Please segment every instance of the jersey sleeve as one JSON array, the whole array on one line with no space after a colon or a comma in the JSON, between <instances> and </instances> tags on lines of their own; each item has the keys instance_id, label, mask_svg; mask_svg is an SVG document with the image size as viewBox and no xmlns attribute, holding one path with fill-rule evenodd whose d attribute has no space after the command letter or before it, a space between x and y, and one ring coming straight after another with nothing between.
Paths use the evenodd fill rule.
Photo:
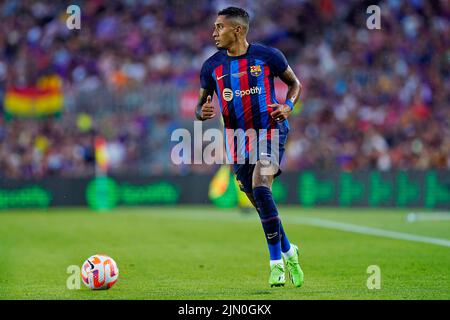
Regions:
<instances>
[{"instance_id":1,"label":"jersey sleeve","mask_svg":"<svg viewBox=\"0 0 450 320\"><path fill-rule=\"evenodd\" d=\"M212 76L211 70L208 63L206 61L201 68L200 77L201 88L205 89L208 91L214 91L215 84L214 80Z\"/></svg>"},{"instance_id":2,"label":"jersey sleeve","mask_svg":"<svg viewBox=\"0 0 450 320\"><path fill-rule=\"evenodd\" d=\"M288 65L287 59L281 51L275 48L272 48L271 56L269 61L269 65L271 69L274 76L278 77L287 69Z\"/></svg>"}]
</instances>

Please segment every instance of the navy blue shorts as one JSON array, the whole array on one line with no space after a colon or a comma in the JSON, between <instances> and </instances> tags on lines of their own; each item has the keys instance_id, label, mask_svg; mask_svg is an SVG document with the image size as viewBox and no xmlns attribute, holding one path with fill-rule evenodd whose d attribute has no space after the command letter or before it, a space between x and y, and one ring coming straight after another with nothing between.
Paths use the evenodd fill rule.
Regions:
<instances>
[{"instance_id":1,"label":"navy blue shorts","mask_svg":"<svg viewBox=\"0 0 450 320\"><path fill-rule=\"evenodd\" d=\"M252 186L252 182L253 172L256 165L255 163L250 163L247 161L243 164L233 164L233 170L236 176L237 181L242 192L251 193L253 189ZM277 157L278 169L273 175L275 177L279 176L282 172L280 166L284 153L285 149L285 145L287 138L288 129L280 130L279 147L278 146L279 152ZM270 143L267 147L267 153L263 153L262 156L258 151L258 160L264 161L265 160L270 160L272 155L271 152Z\"/></svg>"}]
</instances>

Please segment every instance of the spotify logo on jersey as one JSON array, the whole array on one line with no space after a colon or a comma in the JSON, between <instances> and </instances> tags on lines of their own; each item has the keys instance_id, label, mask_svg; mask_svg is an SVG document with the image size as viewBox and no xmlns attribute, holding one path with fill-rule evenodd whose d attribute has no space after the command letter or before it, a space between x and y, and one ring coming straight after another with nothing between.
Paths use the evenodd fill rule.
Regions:
<instances>
[{"instance_id":1,"label":"spotify logo on jersey","mask_svg":"<svg viewBox=\"0 0 450 320\"><path fill-rule=\"evenodd\" d=\"M252 87L252 88L244 90L235 90L235 92L228 88L225 88L222 93L223 99L228 102L232 100L234 96L239 97L243 97L249 95L258 94L262 94L262 88L257 86Z\"/></svg>"},{"instance_id":2,"label":"spotify logo on jersey","mask_svg":"<svg viewBox=\"0 0 450 320\"><path fill-rule=\"evenodd\" d=\"M233 98L233 91L231 89L227 88L225 88L222 93L223 99L228 102L232 100Z\"/></svg>"}]
</instances>

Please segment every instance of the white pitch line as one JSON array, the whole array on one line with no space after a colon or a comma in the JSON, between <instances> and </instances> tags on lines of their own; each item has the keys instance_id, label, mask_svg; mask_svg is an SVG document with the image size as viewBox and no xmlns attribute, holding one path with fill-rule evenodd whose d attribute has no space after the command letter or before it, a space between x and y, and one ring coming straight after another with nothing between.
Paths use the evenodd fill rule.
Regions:
<instances>
[{"instance_id":1,"label":"white pitch line","mask_svg":"<svg viewBox=\"0 0 450 320\"><path fill-rule=\"evenodd\" d=\"M296 218L290 217L287 221L296 223L309 225L331 229L349 232L383 237L425 243L443 246L446 247L450 247L450 240L429 237L393 231L351 224L338 222L317 218L300 217Z\"/></svg>"},{"instance_id":2,"label":"white pitch line","mask_svg":"<svg viewBox=\"0 0 450 320\"><path fill-rule=\"evenodd\" d=\"M406 216L406 220L407 222L428 221L443 221L450 220L450 212L445 212L425 213L417 213L411 212Z\"/></svg>"},{"instance_id":3,"label":"white pitch line","mask_svg":"<svg viewBox=\"0 0 450 320\"><path fill-rule=\"evenodd\" d=\"M301 225L308 225L330 229L367 235L377 236L382 237L400 240L405 240L410 241L437 245L446 247L450 247L450 240L423 236L387 230L363 226L333 221L319 218L304 217L281 216L282 221L286 221L288 223L293 223ZM258 217L256 216L250 217L252 216L244 217L235 212L224 215L205 214L185 215L176 215L183 218L215 221L244 222L242 221L249 222L257 221ZM166 215L166 217L170 217L170 215Z\"/></svg>"}]
</instances>

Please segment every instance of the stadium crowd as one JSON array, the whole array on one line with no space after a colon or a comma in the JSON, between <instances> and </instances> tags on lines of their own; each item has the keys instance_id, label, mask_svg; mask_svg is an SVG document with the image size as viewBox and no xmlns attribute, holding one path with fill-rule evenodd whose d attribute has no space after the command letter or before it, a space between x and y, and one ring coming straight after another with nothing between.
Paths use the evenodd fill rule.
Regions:
<instances>
[{"instance_id":1,"label":"stadium crowd","mask_svg":"<svg viewBox=\"0 0 450 320\"><path fill-rule=\"evenodd\" d=\"M108 110L109 104L86 106L70 103L72 97L97 90L126 94L161 84L177 92L199 87L199 70L204 60L215 51L211 37L213 20L217 11L230 4L246 7L251 16L249 40L277 47L284 52L303 85L300 112L290 117L291 129L286 151L285 170L299 170L307 168L356 170L361 169L450 169L450 5L448 1L411 1L389 0L378 2L381 9L381 30L369 30L366 25L368 4L361 1L328 0L196 1L123 0L114 2L103 0L75 1L81 6L81 30L69 30L66 25L68 3L45 0L12 0L0 4L0 89L1 103L7 87L33 85L41 75L56 73L61 77L67 104L61 116L48 119L0 119L0 176L33 178L54 175L78 176L92 173L94 168L93 138L98 132L107 138L113 172L125 172L138 169L145 174L168 173L177 174L191 170L215 171L211 166L178 167L170 163L170 131L195 119L180 119L178 112L168 112L164 102L138 107L132 110Z\"/></svg>"}]
</instances>

